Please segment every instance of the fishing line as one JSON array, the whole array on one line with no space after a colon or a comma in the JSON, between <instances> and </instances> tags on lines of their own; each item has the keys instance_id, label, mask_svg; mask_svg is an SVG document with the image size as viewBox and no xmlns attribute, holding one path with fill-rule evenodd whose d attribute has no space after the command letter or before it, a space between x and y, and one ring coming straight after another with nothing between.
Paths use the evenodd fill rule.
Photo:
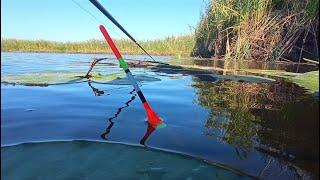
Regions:
<instances>
[{"instance_id":1,"label":"fishing line","mask_svg":"<svg viewBox=\"0 0 320 180\"><path fill-rule=\"evenodd\" d=\"M81 9L92 17L93 19L94 20L98 23L102 24L106 26L107 26L107 25L100 20L94 15L92 13L82 6L77 2L74 0L71 1L74 3ZM124 37L118 33L113 29L108 26L111 31L117 35L120 39L125 39L125 37Z\"/></svg>"},{"instance_id":2,"label":"fishing line","mask_svg":"<svg viewBox=\"0 0 320 180\"><path fill-rule=\"evenodd\" d=\"M75 0L72 0L72 2L76 5L82 10L91 16L92 19L98 23L102 24L106 26L107 25L100 20L88 10L85 8ZM153 62L164 65L169 65L169 64L157 61L152 58L151 55L150 55L135 41L134 41L147 55L151 57L153 61L144 60L147 62ZM109 28L112 32L116 34L120 39L125 39L125 38L113 29L111 28ZM142 60L137 60L140 61ZM92 66L91 69L93 68ZM145 72L145 67L144 70Z\"/></svg>"},{"instance_id":3,"label":"fishing line","mask_svg":"<svg viewBox=\"0 0 320 180\"><path fill-rule=\"evenodd\" d=\"M103 14L115 25L125 34L127 35L127 37L133 41L141 50L145 52L145 54L149 56L154 62L156 62L154 58L137 42L125 29L121 26L107 10L96 0L88 0Z\"/></svg>"}]
</instances>

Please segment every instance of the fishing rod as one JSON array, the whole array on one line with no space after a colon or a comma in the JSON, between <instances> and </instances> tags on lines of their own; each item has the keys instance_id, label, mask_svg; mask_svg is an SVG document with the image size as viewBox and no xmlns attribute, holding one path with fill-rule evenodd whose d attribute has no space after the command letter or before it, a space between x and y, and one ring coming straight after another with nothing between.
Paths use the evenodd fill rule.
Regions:
<instances>
[{"instance_id":1,"label":"fishing rod","mask_svg":"<svg viewBox=\"0 0 320 180\"><path fill-rule=\"evenodd\" d=\"M125 34L141 49L154 61L155 61L153 57L136 41L125 29L121 26L107 10L96 0L89 0L94 6L100 10L100 12L101 12L111 21Z\"/></svg>"},{"instance_id":2,"label":"fishing rod","mask_svg":"<svg viewBox=\"0 0 320 180\"><path fill-rule=\"evenodd\" d=\"M135 80L132 74L129 69L128 65L127 64L124 60L107 31L103 25L100 25L99 28L105 39L109 45L117 59L118 59L120 66L125 72L128 79L134 87L135 90L139 97L141 101L142 102L147 114L147 117L148 121L152 127L156 128L165 127L165 124L151 108L147 101L138 85Z\"/></svg>"}]
</instances>

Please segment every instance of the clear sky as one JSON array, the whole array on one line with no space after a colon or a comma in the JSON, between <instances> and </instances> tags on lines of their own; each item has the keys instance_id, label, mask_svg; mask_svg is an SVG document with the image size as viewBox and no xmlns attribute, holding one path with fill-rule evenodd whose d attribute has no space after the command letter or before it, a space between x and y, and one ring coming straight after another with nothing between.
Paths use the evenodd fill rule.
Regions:
<instances>
[{"instance_id":1,"label":"clear sky","mask_svg":"<svg viewBox=\"0 0 320 180\"><path fill-rule=\"evenodd\" d=\"M115 26L97 9L87 0L1 0L1 38L31 39L40 39L58 41L82 41L92 39L102 39L98 26L100 23L73 2L75 1L92 14L109 29L111 35L115 38L125 38L126 36ZM113 16L132 36L138 40L142 40L162 38L173 35L180 35L189 33L195 28L199 21L201 14L204 10L207 0L98 0Z\"/></svg>"}]
</instances>

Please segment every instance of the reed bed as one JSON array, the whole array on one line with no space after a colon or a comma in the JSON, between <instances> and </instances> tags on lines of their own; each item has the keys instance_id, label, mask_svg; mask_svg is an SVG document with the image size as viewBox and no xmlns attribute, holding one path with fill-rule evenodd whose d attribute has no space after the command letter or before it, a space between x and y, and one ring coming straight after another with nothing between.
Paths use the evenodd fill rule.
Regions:
<instances>
[{"instance_id":1,"label":"reed bed","mask_svg":"<svg viewBox=\"0 0 320 180\"><path fill-rule=\"evenodd\" d=\"M209 57L213 56L239 60L288 60L301 61L302 57L313 59L319 59L318 45L319 35L319 0L212 0L208 5L205 13L202 17L195 34L196 38L196 43L192 53L194 56Z\"/></svg>"},{"instance_id":2,"label":"reed bed","mask_svg":"<svg viewBox=\"0 0 320 180\"><path fill-rule=\"evenodd\" d=\"M27 40L11 39L7 39L1 38L1 52L10 52L14 51L25 52L48 52L71 53L112 53L111 49L108 47L107 43L103 40L90 40L82 42L60 42L41 40ZM146 41L139 42L150 54L157 55L166 55L185 56L189 56L195 44L194 35L185 35L181 36L174 36L161 39ZM115 42L120 51L124 54L144 54L144 52L137 47L134 43L129 40L123 39L116 39Z\"/></svg>"}]
</instances>

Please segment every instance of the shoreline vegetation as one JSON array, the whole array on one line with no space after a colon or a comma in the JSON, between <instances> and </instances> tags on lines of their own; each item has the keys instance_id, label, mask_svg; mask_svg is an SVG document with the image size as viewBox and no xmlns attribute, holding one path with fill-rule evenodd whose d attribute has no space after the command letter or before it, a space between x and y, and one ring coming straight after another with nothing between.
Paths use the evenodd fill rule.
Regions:
<instances>
[{"instance_id":1,"label":"shoreline vegetation","mask_svg":"<svg viewBox=\"0 0 320 180\"><path fill-rule=\"evenodd\" d=\"M66 53L82 53L99 54L108 53L112 54L112 51L104 40L98 40L94 39L86 41L80 42L59 42L43 40L29 40L11 39L1 38L1 52L31 52ZM195 39L194 35L181 35L183 36L170 37L155 40L143 41L139 42L146 50L148 52L153 55L170 55L179 57L182 56L189 56L192 50L195 43ZM135 45L132 41L124 39L116 39L115 42L122 54L144 54L144 52Z\"/></svg>"},{"instance_id":2,"label":"shoreline vegetation","mask_svg":"<svg viewBox=\"0 0 320 180\"><path fill-rule=\"evenodd\" d=\"M198 26L195 33L196 41L192 54L193 56L208 57L223 57L224 59L243 60L253 59L255 60L270 61L287 60L299 62L304 58L319 61L319 52L318 48L319 34L319 0L210 0Z\"/></svg>"},{"instance_id":3,"label":"shoreline vegetation","mask_svg":"<svg viewBox=\"0 0 320 180\"><path fill-rule=\"evenodd\" d=\"M190 57L209 58L240 61L246 60L265 61L283 61L300 62L306 59L310 60L316 63L319 62L319 0L222 0L210 0L202 17L194 32L188 35L174 36L161 39L143 41L139 42L151 55L171 55L177 57ZM58 42L42 40L27 40L9 39L1 38L1 51L6 52L18 51L21 52L43 52L76 53L112 53L111 50L103 40L90 40L82 42ZM123 54L145 54L137 46L128 39L115 39L116 44Z\"/></svg>"}]
</instances>

